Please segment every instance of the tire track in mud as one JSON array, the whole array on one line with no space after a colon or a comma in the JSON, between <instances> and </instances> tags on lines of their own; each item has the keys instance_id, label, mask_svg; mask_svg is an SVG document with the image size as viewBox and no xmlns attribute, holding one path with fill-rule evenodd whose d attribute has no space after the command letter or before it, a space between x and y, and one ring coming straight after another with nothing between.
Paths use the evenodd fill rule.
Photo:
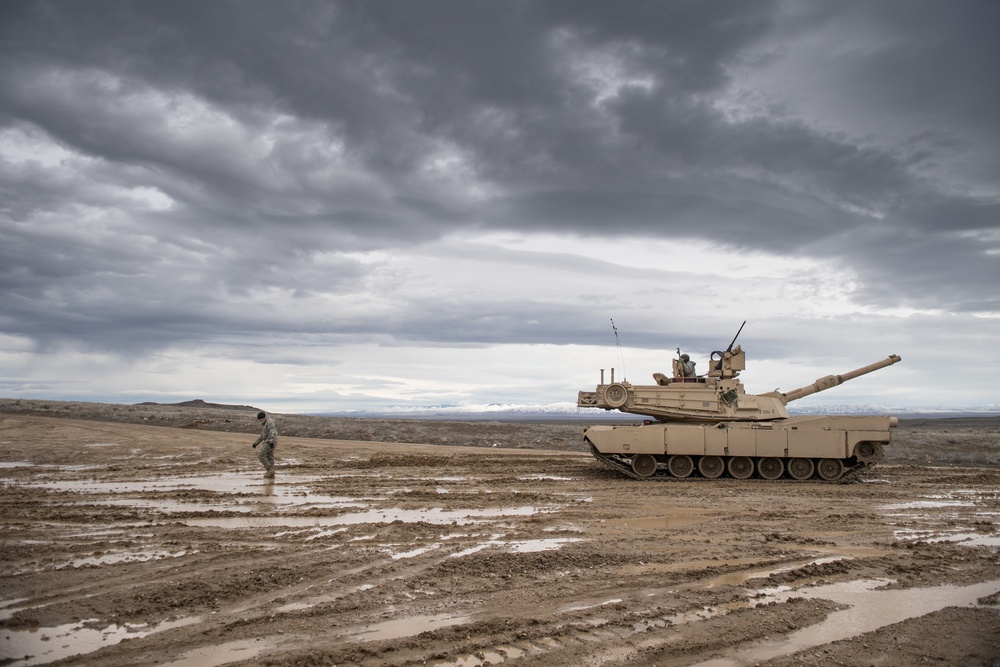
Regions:
<instances>
[{"instance_id":1,"label":"tire track in mud","mask_svg":"<svg viewBox=\"0 0 1000 667\"><path fill-rule=\"evenodd\" d=\"M415 619L412 624L404 624L409 630L392 636L387 642L420 634L420 647L424 655L447 654L448 658L426 663L461 666L504 663L522 657L544 660L545 664L566 665L615 663L636 653L677 643L679 628L756 608L768 602L747 595L746 591L727 585L724 591L713 592L703 599L700 594L680 605L652 604L642 601L674 599L686 591L707 591L714 588L719 578L687 580L669 588L646 589L628 599L606 597L617 594L614 588L605 591L604 597L580 596L580 592L546 594L544 603L519 613L497 617L486 612L483 604L449 607L449 629L422 631L415 621L429 618L443 609L416 602L411 605L395 605L395 617ZM376 621L367 625L337 626L336 635L349 640L365 642L364 635L377 634L383 624ZM804 564L801 560L785 565L777 564L765 570L755 569L730 572L724 579L759 578L773 572L790 571ZM466 653L456 653L455 643L475 647ZM333 652L327 658L338 660L346 659L343 653ZM498 625L507 641L497 643ZM782 613L791 613L801 619L809 614L786 610ZM419 565L420 570L432 569L433 561ZM501 601L493 600L491 608L506 607ZM831 567L827 572L840 572L843 568Z\"/></svg>"},{"instance_id":2,"label":"tire track in mud","mask_svg":"<svg viewBox=\"0 0 1000 667\"><path fill-rule=\"evenodd\" d=\"M505 641L496 642L497 627L486 619L475 620L475 614L468 612L469 623L421 634L423 651L440 657L426 663L443 667L466 667L472 665L516 663L521 657L554 665L599 665L623 663L633 664L636 656L649 652L668 653L674 648L682 648L687 661L697 658L698 653L716 650L723 640L730 648L734 637L727 635L725 640L711 630L695 643L689 630L698 625L716 627L728 624L728 615L752 616L750 624L758 630L747 633L746 641L757 639L766 633L809 624L823 619L837 605L823 602L793 603L778 610L774 601L749 596L742 589L713 594L710 604L662 605L612 598L603 601L569 596L549 604L526 617L507 617L491 620L504 624ZM669 598L683 589L704 589L706 583L693 581L677 588L643 592L642 598ZM335 653L330 658L345 657ZM407 664L402 661L385 664Z\"/></svg>"}]
</instances>

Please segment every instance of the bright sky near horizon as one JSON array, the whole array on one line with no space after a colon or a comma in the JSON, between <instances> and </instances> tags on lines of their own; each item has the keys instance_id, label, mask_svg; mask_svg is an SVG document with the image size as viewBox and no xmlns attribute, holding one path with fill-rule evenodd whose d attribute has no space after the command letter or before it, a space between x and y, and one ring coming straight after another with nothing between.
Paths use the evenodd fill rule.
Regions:
<instances>
[{"instance_id":1,"label":"bright sky near horizon","mask_svg":"<svg viewBox=\"0 0 1000 667\"><path fill-rule=\"evenodd\" d=\"M859 403L904 408L979 408L1000 405L993 388L1000 365L1000 39L1000 4L986 0L787 1L385 0L358 2L37 0L4 2L0 14L0 396L114 402L209 400L294 413L449 405L570 405L610 367L634 383L648 383L682 347L706 370L709 353L725 347L745 319L746 390L792 389L899 353L903 363L805 400L811 405Z\"/></svg>"}]
</instances>

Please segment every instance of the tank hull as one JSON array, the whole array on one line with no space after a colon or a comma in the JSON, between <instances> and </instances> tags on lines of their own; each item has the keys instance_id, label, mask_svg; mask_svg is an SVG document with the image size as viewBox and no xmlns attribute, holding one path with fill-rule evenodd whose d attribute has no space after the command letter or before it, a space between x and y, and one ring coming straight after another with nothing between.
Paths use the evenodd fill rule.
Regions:
<instances>
[{"instance_id":1,"label":"tank hull","mask_svg":"<svg viewBox=\"0 0 1000 667\"><path fill-rule=\"evenodd\" d=\"M714 425L654 422L629 426L595 426L585 431L584 437L595 457L627 475L639 479L651 478L722 477L837 481L851 476L882 459L882 447L890 443L890 429L898 423L895 418L884 416L829 416L821 417L802 416L763 422L720 422Z\"/></svg>"}]
</instances>

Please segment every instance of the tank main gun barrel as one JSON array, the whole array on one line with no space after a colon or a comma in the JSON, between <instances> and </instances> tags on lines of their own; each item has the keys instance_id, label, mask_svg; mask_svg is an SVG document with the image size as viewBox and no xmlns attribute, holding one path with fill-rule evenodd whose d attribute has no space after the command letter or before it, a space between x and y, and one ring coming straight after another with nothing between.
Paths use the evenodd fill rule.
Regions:
<instances>
[{"instance_id":1,"label":"tank main gun barrel","mask_svg":"<svg viewBox=\"0 0 1000 667\"><path fill-rule=\"evenodd\" d=\"M885 359L840 375L830 375L816 380L813 384L786 392L772 392L764 395L779 398L784 404L831 388L858 377L886 367L902 360L898 355L893 354Z\"/></svg>"}]
</instances>

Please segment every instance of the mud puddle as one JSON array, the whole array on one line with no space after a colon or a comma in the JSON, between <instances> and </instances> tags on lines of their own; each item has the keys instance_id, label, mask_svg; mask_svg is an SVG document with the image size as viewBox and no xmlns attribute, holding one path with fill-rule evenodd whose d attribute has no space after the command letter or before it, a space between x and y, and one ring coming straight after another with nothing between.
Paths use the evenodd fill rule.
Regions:
<instances>
[{"instance_id":1,"label":"mud puddle","mask_svg":"<svg viewBox=\"0 0 1000 667\"><path fill-rule=\"evenodd\" d=\"M243 660L253 659L266 649L273 648L270 644L260 639L250 639L228 642L217 646L205 647L187 651L177 660L160 664L160 667L213 667Z\"/></svg>"},{"instance_id":2,"label":"mud puddle","mask_svg":"<svg viewBox=\"0 0 1000 667\"><path fill-rule=\"evenodd\" d=\"M364 642L410 637L425 632L440 629L446 627L468 623L471 619L466 616L459 616L448 614L439 614L437 615L422 615L388 620L381 623L369 625L359 630L346 632L346 638L350 640Z\"/></svg>"},{"instance_id":3,"label":"mud puddle","mask_svg":"<svg viewBox=\"0 0 1000 667\"><path fill-rule=\"evenodd\" d=\"M922 515L915 511L954 510L969 508L983 507L986 502L997 497L997 493L984 493L980 490L970 489L956 489L947 493L926 495L918 499L904 502L883 505L881 509L885 513L895 516L930 518L931 515ZM983 514L990 515L996 514L984 510Z\"/></svg>"},{"instance_id":4,"label":"mud puddle","mask_svg":"<svg viewBox=\"0 0 1000 667\"><path fill-rule=\"evenodd\" d=\"M947 585L929 588L901 589L885 589L880 587L893 583L889 580L862 580L800 589L776 589L764 592L763 602L775 601L782 602L793 596L814 599L828 599L849 607L833 613L820 623L796 631L780 639L765 641L727 657L698 663L695 667L743 667L817 646L861 635L891 624L926 615L949 606L967 607L976 605L978 599L1000 592L1000 580L966 586Z\"/></svg>"},{"instance_id":5,"label":"mud puddle","mask_svg":"<svg viewBox=\"0 0 1000 667\"><path fill-rule=\"evenodd\" d=\"M616 519L608 519L599 521L602 527L619 528L659 531L685 527L701 522L712 516L713 512L707 510L691 509L683 509L677 508L670 515L658 516L631 517Z\"/></svg>"},{"instance_id":6,"label":"mud puddle","mask_svg":"<svg viewBox=\"0 0 1000 667\"><path fill-rule=\"evenodd\" d=\"M198 552L194 551L181 550L176 552L164 551L123 551L115 553L105 553L99 556L91 556L73 560L67 565L60 567L69 567L76 568L125 563L146 562L152 560L160 560L168 558L177 558Z\"/></svg>"},{"instance_id":7,"label":"mud puddle","mask_svg":"<svg viewBox=\"0 0 1000 667\"><path fill-rule=\"evenodd\" d=\"M467 525L498 518L532 516L544 510L532 506L489 509L446 510L442 508L432 508L416 510L409 510L398 508L390 508L343 514L335 517L262 517L198 518L187 519L182 522L187 526L215 527L229 529L237 529L271 527L299 527L314 526L318 527L366 524L384 524L398 521L404 523L425 523L437 525Z\"/></svg>"},{"instance_id":8,"label":"mud puddle","mask_svg":"<svg viewBox=\"0 0 1000 667\"><path fill-rule=\"evenodd\" d=\"M246 475L232 474L221 474L209 476L183 477L115 483L86 480L33 482L21 485L26 488L40 488L62 493L101 496L93 500L79 501L74 504L137 508L164 514L176 514L210 512L233 512L248 513L256 511L261 502L278 508L287 507L300 511L312 509L339 509L364 507L371 502L380 499L329 495L312 492L306 485L322 478L318 476L299 476L276 483L271 480L247 479ZM161 494L167 492L185 493L189 491L201 491L219 494L220 498L217 502L207 502L203 499L165 498L141 498L142 494Z\"/></svg>"},{"instance_id":9,"label":"mud puddle","mask_svg":"<svg viewBox=\"0 0 1000 667\"><path fill-rule=\"evenodd\" d=\"M1000 547L1000 534L991 533L987 534L964 531L931 531L915 529L896 530L894 535L897 540L926 542L930 543L945 542L951 542L967 546Z\"/></svg>"},{"instance_id":10,"label":"mud puddle","mask_svg":"<svg viewBox=\"0 0 1000 667\"><path fill-rule=\"evenodd\" d=\"M200 622L200 618L195 617L161 623L155 626L126 624L96 627L97 618L59 626L24 630L1 630L0 635L3 639L2 664L6 667L24 667L44 664L72 656L84 655L129 639L141 638L151 634Z\"/></svg>"},{"instance_id":11,"label":"mud puddle","mask_svg":"<svg viewBox=\"0 0 1000 667\"><path fill-rule=\"evenodd\" d=\"M461 557L487 549L494 548L513 553L531 553L556 550L568 543L580 541L582 538L542 538L538 539L507 541L495 539L474 546L450 555L450 557Z\"/></svg>"},{"instance_id":12,"label":"mud puddle","mask_svg":"<svg viewBox=\"0 0 1000 667\"><path fill-rule=\"evenodd\" d=\"M18 611L17 605L30 600L30 598L14 598L16 599L0 600L0 620L5 620L9 618Z\"/></svg>"},{"instance_id":13,"label":"mud puddle","mask_svg":"<svg viewBox=\"0 0 1000 667\"><path fill-rule=\"evenodd\" d=\"M282 485L291 485L303 489L301 485L323 479L319 476L298 476L284 478L279 482L248 477L246 473L219 473L221 474L184 477L180 476L141 480L129 482L104 482L93 480L73 480L25 482L24 487L46 489L62 492L74 492L84 494L98 494L115 495L184 490L202 490L231 495L247 494L255 495Z\"/></svg>"},{"instance_id":14,"label":"mud puddle","mask_svg":"<svg viewBox=\"0 0 1000 667\"><path fill-rule=\"evenodd\" d=\"M747 667L770 659L876 630L886 625L925 615L950 606L975 606L978 599L1000 592L1000 581L964 586L944 586L910 589L884 589L892 580L879 579L846 582L799 588L785 587L752 591L747 599L636 622L628 626L607 626L599 619L592 619L583 624L624 640L640 635L644 637L642 646L647 649L669 642L669 637L649 636L651 631L682 627L737 612L775 603L783 603L794 597L831 600L847 607L828 616L825 621L801 629L779 639L764 641L726 657L697 663L695 667ZM486 660L482 651L453 660L433 663L437 667L478 667L506 662L503 647L495 647L491 653L493 660ZM630 645L619 645L602 652L595 652L588 655L589 665L625 660L638 649ZM557 609L559 613L582 611L623 602L618 598L569 604ZM663 662L665 666L690 664L690 658ZM746 579L758 577L763 570L745 574ZM535 652L544 653L544 647L535 646Z\"/></svg>"}]
</instances>

